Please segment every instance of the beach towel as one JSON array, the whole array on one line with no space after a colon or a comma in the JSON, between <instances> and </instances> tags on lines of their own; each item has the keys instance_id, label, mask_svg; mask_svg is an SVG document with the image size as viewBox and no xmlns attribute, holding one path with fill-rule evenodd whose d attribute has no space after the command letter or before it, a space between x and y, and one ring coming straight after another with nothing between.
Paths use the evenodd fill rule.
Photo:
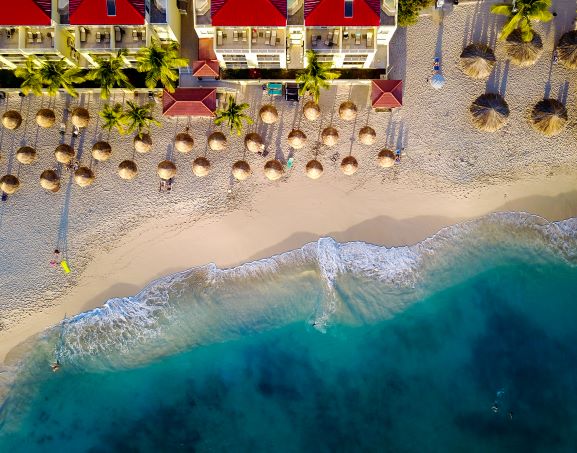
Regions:
<instances>
[{"instance_id":1,"label":"beach towel","mask_svg":"<svg viewBox=\"0 0 577 453\"><path fill-rule=\"evenodd\" d=\"M287 161L287 167L288 169L292 168L294 162L294 158L292 157L290 157Z\"/></svg>"},{"instance_id":2,"label":"beach towel","mask_svg":"<svg viewBox=\"0 0 577 453\"><path fill-rule=\"evenodd\" d=\"M60 263L61 266L65 273L66 274L70 273L71 272L68 264L66 260L62 260Z\"/></svg>"}]
</instances>

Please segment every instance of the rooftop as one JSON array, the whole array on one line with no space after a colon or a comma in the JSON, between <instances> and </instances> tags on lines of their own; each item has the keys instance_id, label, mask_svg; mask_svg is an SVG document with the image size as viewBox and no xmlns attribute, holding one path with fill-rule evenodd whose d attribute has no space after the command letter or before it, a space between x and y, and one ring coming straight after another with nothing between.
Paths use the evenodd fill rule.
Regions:
<instances>
[{"instance_id":1,"label":"rooftop","mask_svg":"<svg viewBox=\"0 0 577 453\"><path fill-rule=\"evenodd\" d=\"M287 22L287 4L286 0L251 0L249 9L246 0L211 0L211 9L212 25L217 26L286 26Z\"/></svg>"},{"instance_id":2,"label":"rooftop","mask_svg":"<svg viewBox=\"0 0 577 453\"><path fill-rule=\"evenodd\" d=\"M5 7L0 15L0 26L40 25L51 25L51 0L18 0L18 6L12 5L13 6L4 5Z\"/></svg>"},{"instance_id":3,"label":"rooftop","mask_svg":"<svg viewBox=\"0 0 577 453\"><path fill-rule=\"evenodd\" d=\"M163 114L167 116L213 116L216 109L216 88L177 88L173 94L165 90L163 94Z\"/></svg>"},{"instance_id":4,"label":"rooftop","mask_svg":"<svg viewBox=\"0 0 577 453\"><path fill-rule=\"evenodd\" d=\"M145 21L145 0L69 0L69 22L73 25L143 25Z\"/></svg>"},{"instance_id":5,"label":"rooftop","mask_svg":"<svg viewBox=\"0 0 577 453\"><path fill-rule=\"evenodd\" d=\"M380 0L304 0L304 21L306 26L378 26L380 23Z\"/></svg>"}]
</instances>

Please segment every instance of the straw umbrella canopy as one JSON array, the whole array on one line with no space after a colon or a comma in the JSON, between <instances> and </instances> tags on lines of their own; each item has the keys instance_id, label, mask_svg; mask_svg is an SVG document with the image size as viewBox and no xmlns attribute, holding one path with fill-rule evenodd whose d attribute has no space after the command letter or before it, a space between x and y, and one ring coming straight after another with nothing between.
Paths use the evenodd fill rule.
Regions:
<instances>
[{"instance_id":1,"label":"straw umbrella canopy","mask_svg":"<svg viewBox=\"0 0 577 453\"><path fill-rule=\"evenodd\" d=\"M339 114L340 118L347 121L351 121L355 119L357 115L358 110L356 105L351 101L346 101L341 103L339 109Z\"/></svg>"},{"instance_id":2,"label":"straw umbrella canopy","mask_svg":"<svg viewBox=\"0 0 577 453\"><path fill-rule=\"evenodd\" d=\"M247 179L251 175L251 171L250 166L246 161L241 160L234 163L232 169L232 173L235 179L242 181Z\"/></svg>"},{"instance_id":3,"label":"straw umbrella canopy","mask_svg":"<svg viewBox=\"0 0 577 453\"><path fill-rule=\"evenodd\" d=\"M112 154L112 150L111 146L108 142L104 141L99 141L94 144L92 148L92 157L98 161L106 161L110 158Z\"/></svg>"},{"instance_id":4,"label":"straw umbrella canopy","mask_svg":"<svg viewBox=\"0 0 577 453\"><path fill-rule=\"evenodd\" d=\"M277 180L283 176L284 168L280 161L275 159L267 161L264 167L264 171L265 175L268 179L272 181Z\"/></svg>"},{"instance_id":5,"label":"straw umbrella canopy","mask_svg":"<svg viewBox=\"0 0 577 453\"><path fill-rule=\"evenodd\" d=\"M331 126L330 126L322 130L321 136L323 144L324 144L330 147L336 145L338 141L339 135L337 129Z\"/></svg>"},{"instance_id":6,"label":"straw umbrella canopy","mask_svg":"<svg viewBox=\"0 0 577 453\"><path fill-rule=\"evenodd\" d=\"M22 164L28 165L34 163L37 157L37 154L34 148L27 146L23 146L17 150L16 155L16 159Z\"/></svg>"},{"instance_id":7,"label":"straw umbrella canopy","mask_svg":"<svg viewBox=\"0 0 577 453\"><path fill-rule=\"evenodd\" d=\"M470 106L471 119L475 127L482 131L489 132L494 132L500 129L507 123L509 114L509 108L507 103L501 95L494 93L487 93L478 97Z\"/></svg>"},{"instance_id":8,"label":"straw umbrella canopy","mask_svg":"<svg viewBox=\"0 0 577 453\"><path fill-rule=\"evenodd\" d=\"M506 38L506 53L512 64L524 67L534 65L543 52L543 44L540 36L535 31L533 34L533 39L528 42L523 41L521 32L519 30L515 30Z\"/></svg>"},{"instance_id":9,"label":"straw umbrella canopy","mask_svg":"<svg viewBox=\"0 0 577 453\"><path fill-rule=\"evenodd\" d=\"M192 151L194 145L194 141L193 137L189 134L185 132L181 133L178 133L175 138L175 148L178 152L183 153L188 153Z\"/></svg>"},{"instance_id":10,"label":"straw umbrella canopy","mask_svg":"<svg viewBox=\"0 0 577 453\"><path fill-rule=\"evenodd\" d=\"M577 30L573 30L564 34L559 41L557 49L559 60L564 66L570 69L577 69Z\"/></svg>"},{"instance_id":11,"label":"straw umbrella canopy","mask_svg":"<svg viewBox=\"0 0 577 453\"><path fill-rule=\"evenodd\" d=\"M306 174L309 178L317 180L323 173L323 167L321 163L317 160L313 159L306 164Z\"/></svg>"},{"instance_id":12,"label":"straw umbrella canopy","mask_svg":"<svg viewBox=\"0 0 577 453\"><path fill-rule=\"evenodd\" d=\"M376 133L374 129L369 126L365 126L360 129L359 134L359 140L362 144L367 145L373 145L376 140Z\"/></svg>"},{"instance_id":13,"label":"straw umbrella canopy","mask_svg":"<svg viewBox=\"0 0 577 453\"><path fill-rule=\"evenodd\" d=\"M351 175L355 173L357 171L358 167L358 163L356 159L352 156L346 156L342 161L340 167L342 172L346 175Z\"/></svg>"},{"instance_id":14,"label":"straw umbrella canopy","mask_svg":"<svg viewBox=\"0 0 577 453\"><path fill-rule=\"evenodd\" d=\"M173 178L176 174L176 165L172 161L168 160L164 160L159 163L157 169L157 173L160 178L166 180Z\"/></svg>"},{"instance_id":15,"label":"straw umbrella canopy","mask_svg":"<svg viewBox=\"0 0 577 453\"><path fill-rule=\"evenodd\" d=\"M0 190L9 195L13 194L19 189L20 185L20 181L15 175L7 174L0 178Z\"/></svg>"},{"instance_id":16,"label":"straw umbrella canopy","mask_svg":"<svg viewBox=\"0 0 577 453\"><path fill-rule=\"evenodd\" d=\"M487 45L479 43L475 43L469 45L464 48L460 56L460 65L461 69L466 75L475 79L483 79L488 77L495 67L496 61L494 51Z\"/></svg>"},{"instance_id":17,"label":"straw umbrella canopy","mask_svg":"<svg viewBox=\"0 0 577 453\"><path fill-rule=\"evenodd\" d=\"M36 121L39 126L43 128L51 128L55 124L56 118L54 111L52 109L44 108L38 111L36 115Z\"/></svg>"},{"instance_id":18,"label":"straw umbrella canopy","mask_svg":"<svg viewBox=\"0 0 577 453\"><path fill-rule=\"evenodd\" d=\"M71 120L73 125L79 128L84 128L88 126L90 119L90 115L88 109L81 107L79 107L74 109L72 113Z\"/></svg>"},{"instance_id":19,"label":"straw umbrella canopy","mask_svg":"<svg viewBox=\"0 0 577 453\"><path fill-rule=\"evenodd\" d=\"M562 103L554 99L543 99L536 104L532 109L530 121L534 129L548 137L556 135L563 131L566 125L568 118L567 110Z\"/></svg>"},{"instance_id":20,"label":"straw umbrella canopy","mask_svg":"<svg viewBox=\"0 0 577 453\"><path fill-rule=\"evenodd\" d=\"M86 187L92 184L95 178L94 172L88 167L82 166L77 169L74 173L74 180L78 186L82 187Z\"/></svg>"},{"instance_id":21,"label":"straw umbrella canopy","mask_svg":"<svg viewBox=\"0 0 577 453\"><path fill-rule=\"evenodd\" d=\"M208 140L208 144L211 150L216 151L222 151L226 149L227 145L227 140L224 134L220 132L216 131L209 135Z\"/></svg>"},{"instance_id":22,"label":"straw umbrella canopy","mask_svg":"<svg viewBox=\"0 0 577 453\"><path fill-rule=\"evenodd\" d=\"M305 117L310 121L314 121L318 119L321 115L321 111L319 105L315 102L311 100L311 101L306 102L303 108L303 112Z\"/></svg>"},{"instance_id":23,"label":"straw umbrella canopy","mask_svg":"<svg viewBox=\"0 0 577 453\"><path fill-rule=\"evenodd\" d=\"M57 192L60 188L60 179L57 173L53 170L49 169L42 172L40 176L40 184L43 189L53 192Z\"/></svg>"},{"instance_id":24,"label":"straw umbrella canopy","mask_svg":"<svg viewBox=\"0 0 577 453\"><path fill-rule=\"evenodd\" d=\"M259 112L260 117L263 122L267 124L272 124L277 122L279 118L277 108L270 104L265 104L267 105L262 106Z\"/></svg>"},{"instance_id":25,"label":"straw umbrella canopy","mask_svg":"<svg viewBox=\"0 0 577 453\"><path fill-rule=\"evenodd\" d=\"M257 133L250 133L245 136L244 144L245 143L246 150L256 153L264 151L265 146L262 137Z\"/></svg>"},{"instance_id":26,"label":"straw umbrella canopy","mask_svg":"<svg viewBox=\"0 0 577 453\"><path fill-rule=\"evenodd\" d=\"M304 147L306 143L307 138L303 131L296 129L294 129L289 133L288 138L288 144L294 149L300 149Z\"/></svg>"},{"instance_id":27,"label":"straw umbrella canopy","mask_svg":"<svg viewBox=\"0 0 577 453\"><path fill-rule=\"evenodd\" d=\"M388 168L393 166L395 162L395 155L393 151L389 149L384 149L379 152L378 157L378 165L384 168Z\"/></svg>"},{"instance_id":28,"label":"straw umbrella canopy","mask_svg":"<svg viewBox=\"0 0 577 453\"><path fill-rule=\"evenodd\" d=\"M137 175L138 171L137 166L135 162L131 160L124 160L119 164L118 169L118 173L120 177L125 180L130 180L134 179Z\"/></svg>"},{"instance_id":29,"label":"straw umbrella canopy","mask_svg":"<svg viewBox=\"0 0 577 453\"><path fill-rule=\"evenodd\" d=\"M136 151L140 153L147 153L151 151L152 147L152 139L150 135L145 133L138 135L138 134L134 137L133 144Z\"/></svg>"},{"instance_id":30,"label":"straw umbrella canopy","mask_svg":"<svg viewBox=\"0 0 577 453\"><path fill-rule=\"evenodd\" d=\"M201 156L195 159L192 164L192 170L195 175L199 177L203 177L209 174L211 167L210 161L206 158Z\"/></svg>"},{"instance_id":31,"label":"straw umbrella canopy","mask_svg":"<svg viewBox=\"0 0 577 453\"><path fill-rule=\"evenodd\" d=\"M73 148L67 144L63 143L58 145L54 152L54 155L57 161L58 162L64 164L69 164L75 157L75 152Z\"/></svg>"},{"instance_id":32,"label":"straw umbrella canopy","mask_svg":"<svg viewBox=\"0 0 577 453\"><path fill-rule=\"evenodd\" d=\"M13 130L17 129L21 125L22 121L22 116L18 111L12 110L7 110L2 116L2 122L4 127L8 129Z\"/></svg>"}]
</instances>

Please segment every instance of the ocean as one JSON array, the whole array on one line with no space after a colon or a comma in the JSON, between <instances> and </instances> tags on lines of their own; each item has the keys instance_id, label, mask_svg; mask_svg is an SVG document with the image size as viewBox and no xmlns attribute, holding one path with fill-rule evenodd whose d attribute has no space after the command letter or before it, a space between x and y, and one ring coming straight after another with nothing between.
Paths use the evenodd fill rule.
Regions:
<instances>
[{"instance_id":1,"label":"ocean","mask_svg":"<svg viewBox=\"0 0 577 453\"><path fill-rule=\"evenodd\" d=\"M551 223L529 214L502 213L444 229L433 237L410 247L387 248L359 242L338 243L327 237L294 251L224 271L210 265L175 274L152 283L136 296L108 301L103 307L69 318L40 336L18 367L11 370L10 388L0 410L0 452L271 452L513 452L576 452L577 444L577 219ZM49 368L56 357L63 367L55 374Z\"/></svg>"}]
</instances>

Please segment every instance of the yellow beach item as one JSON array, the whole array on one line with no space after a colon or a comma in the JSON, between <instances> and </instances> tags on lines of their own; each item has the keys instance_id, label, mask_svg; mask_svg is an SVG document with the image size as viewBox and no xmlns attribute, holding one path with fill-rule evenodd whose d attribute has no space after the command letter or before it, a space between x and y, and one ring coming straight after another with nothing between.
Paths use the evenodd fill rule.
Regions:
<instances>
[{"instance_id":1,"label":"yellow beach item","mask_svg":"<svg viewBox=\"0 0 577 453\"><path fill-rule=\"evenodd\" d=\"M64 260L60 262L60 264L63 269L65 273L66 274L70 273L70 269L68 264L66 260Z\"/></svg>"}]
</instances>

